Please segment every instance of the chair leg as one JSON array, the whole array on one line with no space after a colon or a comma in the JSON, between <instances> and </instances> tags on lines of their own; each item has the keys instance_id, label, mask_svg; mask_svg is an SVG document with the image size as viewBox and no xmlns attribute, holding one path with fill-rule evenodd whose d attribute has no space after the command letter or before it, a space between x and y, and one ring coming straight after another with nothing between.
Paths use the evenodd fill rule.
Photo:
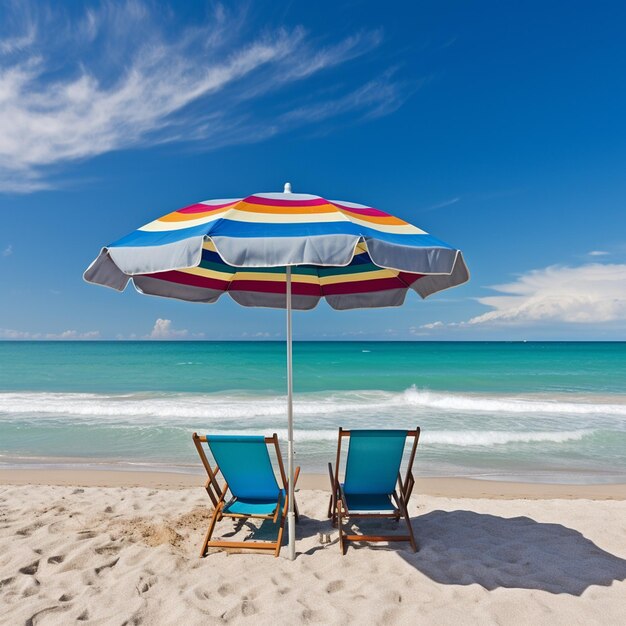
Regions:
<instances>
[{"instance_id":1,"label":"chair leg","mask_svg":"<svg viewBox=\"0 0 626 626\"><path fill-rule=\"evenodd\" d=\"M327 517L332 519L332 525L336 527L336 516L335 512L336 506L336 498L335 487L336 487L331 463L329 463L328 466L331 488L331 494L330 496Z\"/></svg>"},{"instance_id":2,"label":"chair leg","mask_svg":"<svg viewBox=\"0 0 626 626\"><path fill-rule=\"evenodd\" d=\"M337 500L337 511L336 515L337 521L337 525L339 533L339 545L342 555L345 555L346 551L345 541L343 537L342 520L342 505L341 500Z\"/></svg>"},{"instance_id":3,"label":"chair leg","mask_svg":"<svg viewBox=\"0 0 626 626\"><path fill-rule=\"evenodd\" d=\"M283 513L281 516L280 524L277 537L276 546L274 556L277 557L279 556L282 545L282 542L284 531L285 516Z\"/></svg>"},{"instance_id":4,"label":"chair leg","mask_svg":"<svg viewBox=\"0 0 626 626\"><path fill-rule=\"evenodd\" d=\"M404 500L403 496L400 496L399 501L402 508L402 515L405 519L407 526L409 534L409 539L412 549L414 553L418 551L418 547L415 539L406 503Z\"/></svg>"},{"instance_id":5,"label":"chair leg","mask_svg":"<svg viewBox=\"0 0 626 626\"><path fill-rule=\"evenodd\" d=\"M277 538L277 540L274 557L278 557L282 546L282 542L284 531L284 527L288 509L288 493L285 498L281 513L280 519L280 523ZM295 505L295 497L294 499L294 511L296 514L296 522L298 519L297 507Z\"/></svg>"},{"instance_id":6,"label":"chair leg","mask_svg":"<svg viewBox=\"0 0 626 626\"><path fill-rule=\"evenodd\" d=\"M210 540L216 524L218 517L221 517L221 511L223 504L221 501L214 510L206 533L203 541L200 553L200 558L202 558L206 555L207 546Z\"/></svg>"}]
</instances>

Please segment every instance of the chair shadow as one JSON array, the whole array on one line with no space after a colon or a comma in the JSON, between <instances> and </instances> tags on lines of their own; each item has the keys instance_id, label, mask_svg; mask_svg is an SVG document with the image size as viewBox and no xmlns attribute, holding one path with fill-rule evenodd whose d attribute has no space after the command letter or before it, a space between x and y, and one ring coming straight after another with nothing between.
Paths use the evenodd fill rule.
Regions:
<instances>
[{"instance_id":1,"label":"chair shadow","mask_svg":"<svg viewBox=\"0 0 626 626\"><path fill-rule=\"evenodd\" d=\"M275 541L278 532L279 524L267 519L260 520L260 519L243 518L232 520L225 518L219 523L222 524L221 531L216 530L216 534L221 538L230 540L234 539L242 541ZM230 523L230 530L227 529Z\"/></svg>"},{"instance_id":2,"label":"chair shadow","mask_svg":"<svg viewBox=\"0 0 626 626\"><path fill-rule=\"evenodd\" d=\"M399 555L409 564L436 582L453 585L465 585L478 584L488 590L504 588L537 589L556 594L567 594L579 596L591 585L609 586L615 581L626 581L626 560L603 550L579 532L560 524L542 523L526 517L506 518L464 510L446 511L438 510L411 519L420 550L416 554L406 549L398 550Z\"/></svg>"}]
</instances>

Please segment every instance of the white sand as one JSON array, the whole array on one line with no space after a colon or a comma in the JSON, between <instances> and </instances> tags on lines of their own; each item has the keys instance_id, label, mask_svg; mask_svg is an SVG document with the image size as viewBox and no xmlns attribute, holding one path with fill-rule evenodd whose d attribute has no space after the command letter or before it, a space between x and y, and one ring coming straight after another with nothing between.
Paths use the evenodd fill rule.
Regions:
<instances>
[{"instance_id":1,"label":"white sand","mask_svg":"<svg viewBox=\"0 0 626 626\"><path fill-rule=\"evenodd\" d=\"M405 544L351 547L343 558L336 544L321 546L316 533L332 529L325 515L328 495L322 491L300 491L298 499L302 516L295 563L288 561L285 548L278 559L264 555L215 552L200 560L197 551L208 520L209 500L201 488L160 489L132 487L0 486L0 624L171 624L182 625L223 623L278 624L311 623L334 624L626 624L626 501L463 499L414 495L410 509L421 551L413 555ZM233 522L225 521L218 525L217 536L233 532ZM251 531L246 526L235 535L242 538Z\"/></svg>"}]
</instances>

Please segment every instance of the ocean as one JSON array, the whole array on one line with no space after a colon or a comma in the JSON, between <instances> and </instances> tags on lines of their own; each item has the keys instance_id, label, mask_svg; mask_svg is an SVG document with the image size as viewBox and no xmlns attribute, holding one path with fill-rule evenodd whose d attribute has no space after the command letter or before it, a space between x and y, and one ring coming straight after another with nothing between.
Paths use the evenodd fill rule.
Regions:
<instances>
[{"instance_id":1,"label":"ocean","mask_svg":"<svg viewBox=\"0 0 626 626\"><path fill-rule=\"evenodd\" d=\"M423 428L414 473L421 476L469 476L474 478L569 483L626 482L626 343L520 342L298 342L294 344L295 433L297 462L307 471L324 474L336 448L337 428ZM83 467L190 472L201 471L190 433L276 433L286 439L285 382L285 345L281 342L97 342L0 342L0 468L28 466L66 468Z\"/></svg>"}]
</instances>

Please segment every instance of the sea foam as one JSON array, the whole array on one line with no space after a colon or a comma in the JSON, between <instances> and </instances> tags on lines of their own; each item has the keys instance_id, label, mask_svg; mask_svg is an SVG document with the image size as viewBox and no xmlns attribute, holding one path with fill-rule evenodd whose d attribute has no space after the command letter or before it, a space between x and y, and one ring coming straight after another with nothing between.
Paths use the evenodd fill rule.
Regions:
<instances>
[{"instance_id":1,"label":"sea foam","mask_svg":"<svg viewBox=\"0 0 626 626\"><path fill-rule=\"evenodd\" d=\"M0 416L8 417L28 414L34 416L65 416L115 418L183 419L192 418L230 419L284 416L286 412L286 397L280 396L224 393L204 394L111 394L28 392L0 392ZM412 387L403 392L395 393L379 391L355 391L297 394L294 403L294 410L297 415L327 417L349 414L386 415L394 408L408 410L415 406L430 410L434 414L489 414L495 416L502 414L591 415L626 417L626 405L596 401L565 401L561 398L528 398L488 395L460 394L422 390Z\"/></svg>"}]
</instances>

